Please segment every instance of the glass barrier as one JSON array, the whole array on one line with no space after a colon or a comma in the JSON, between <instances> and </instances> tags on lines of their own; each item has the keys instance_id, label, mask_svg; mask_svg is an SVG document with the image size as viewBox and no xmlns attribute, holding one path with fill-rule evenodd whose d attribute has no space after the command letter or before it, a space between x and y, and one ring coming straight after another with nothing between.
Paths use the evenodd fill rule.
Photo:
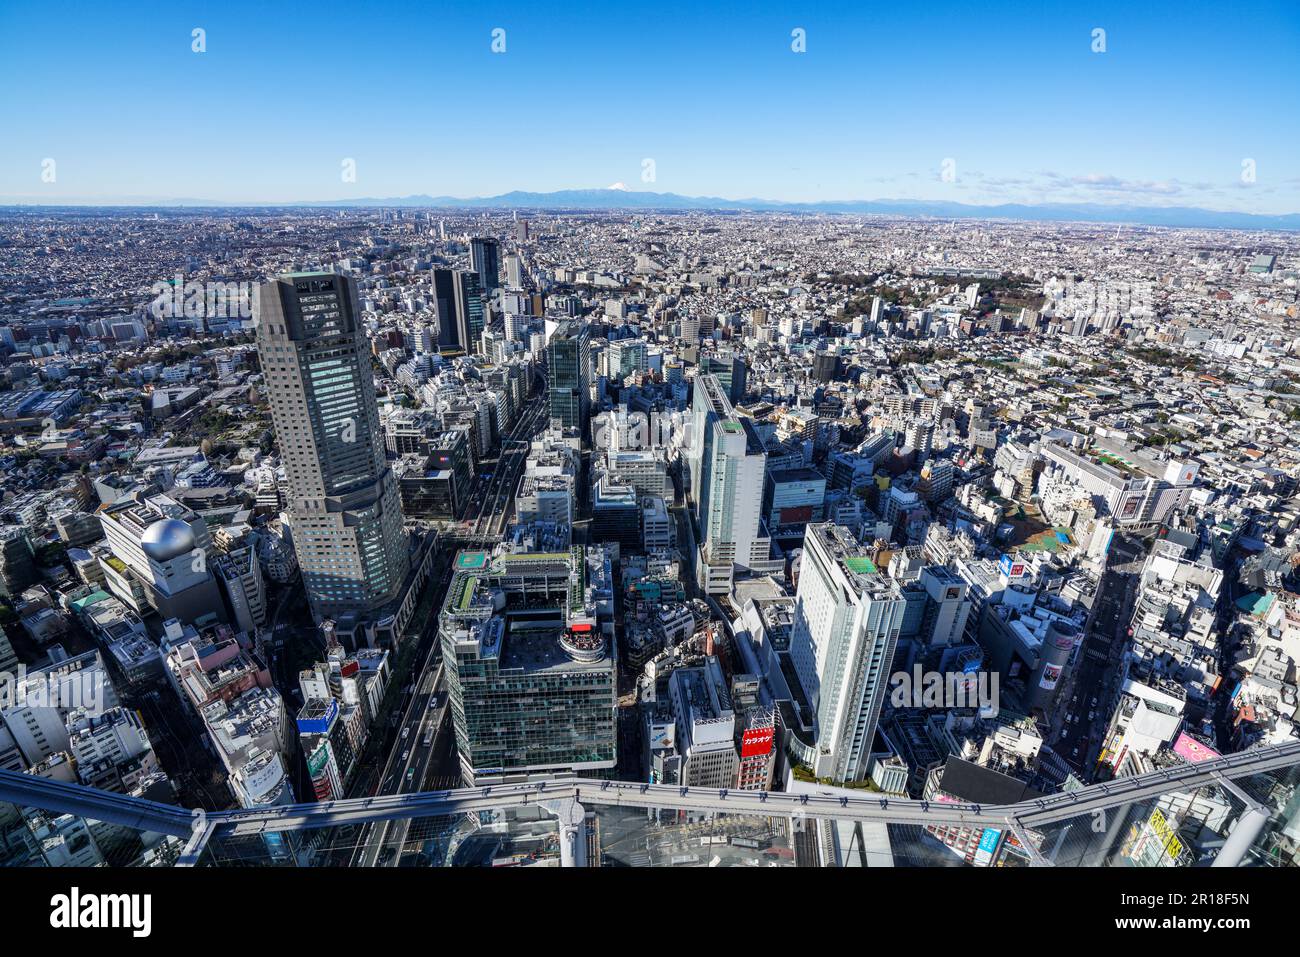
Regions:
<instances>
[{"instance_id":1,"label":"glass barrier","mask_svg":"<svg viewBox=\"0 0 1300 957\"><path fill-rule=\"evenodd\" d=\"M165 834L83 818L76 815L0 802L0 867L49 867L70 866L85 867L108 866L113 867L172 866L185 846L179 839Z\"/></svg>"},{"instance_id":2,"label":"glass barrier","mask_svg":"<svg viewBox=\"0 0 1300 957\"><path fill-rule=\"evenodd\" d=\"M411 818L363 824L332 825L308 829L241 834L228 825L216 829L199 857L199 866L466 867L560 866L560 833L557 819L542 807L525 807Z\"/></svg>"},{"instance_id":3,"label":"glass barrier","mask_svg":"<svg viewBox=\"0 0 1300 957\"><path fill-rule=\"evenodd\" d=\"M1160 783L1160 794L1148 784L1142 798L1076 813L1053 819L1060 801L1015 805L1013 820L964 824L961 809L932 805L935 823L904 823L882 820L867 805L838 817L824 804L805 814L787 799L775 814L756 813L752 803L735 811L715 810L728 796L692 793L696 807L673 806L686 793L667 788L647 794L644 786L622 791L587 785L564 793L563 782L554 782L556 797L543 800L510 789L435 793L408 816L358 822L355 818L372 813L364 804L325 809L348 822L305 827L302 810L289 812L287 825L261 811L241 819L216 820L185 857L186 839L136 826L110 823L14 803L0 803L0 866L165 866L193 862L201 866L362 867L1003 867L1036 866L1091 867L1296 866L1300 861L1300 766L1228 779L1200 775L1197 784ZM100 810L123 821L148 820L156 827L169 827L167 809L111 794L111 802L39 784L34 790L24 778L20 800L70 801L81 812ZM1088 800L1107 804L1114 799L1093 789ZM665 804L647 809L620 802Z\"/></svg>"}]
</instances>

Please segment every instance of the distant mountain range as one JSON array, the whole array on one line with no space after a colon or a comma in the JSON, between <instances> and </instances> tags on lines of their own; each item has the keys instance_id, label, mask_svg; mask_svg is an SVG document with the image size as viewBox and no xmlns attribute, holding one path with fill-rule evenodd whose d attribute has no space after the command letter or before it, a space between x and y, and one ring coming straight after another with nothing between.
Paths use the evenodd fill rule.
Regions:
<instances>
[{"instance_id":1,"label":"distant mountain range","mask_svg":"<svg viewBox=\"0 0 1300 957\"><path fill-rule=\"evenodd\" d=\"M389 199L368 199L307 203L302 205L325 207L372 206L475 208L702 210L891 215L907 217L1001 219L1144 224L1162 226L1300 230L1300 214L1269 215L1216 211L1193 207L1154 207L1096 204L1022 204L976 205L942 201L910 200L854 200L801 203L753 199L729 200L716 197L693 197L672 193L640 192L617 189L576 189L541 193L516 191L490 197L466 198L420 195Z\"/></svg>"},{"instance_id":2,"label":"distant mountain range","mask_svg":"<svg viewBox=\"0 0 1300 957\"><path fill-rule=\"evenodd\" d=\"M797 213L859 214L948 219L1002 219L1032 221L1068 221L1180 227L1267 230L1300 230L1300 214L1258 214L1209 210L1195 207L1159 207L1079 203L975 205L943 201L911 200L850 200L803 203L751 199L731 200L714 197L693 197L676 194L628 190L618 183L614 188L561 190L552 192L514 191L494 196L469 198L424 195L283 203L220 203L195 199L153 200L134 199L111 204L102 201L87 205L224 208L360 208L537 209L552 210L767 211ZM78 205L67 200L62 206Z\"/></svg>"}]
</instances>

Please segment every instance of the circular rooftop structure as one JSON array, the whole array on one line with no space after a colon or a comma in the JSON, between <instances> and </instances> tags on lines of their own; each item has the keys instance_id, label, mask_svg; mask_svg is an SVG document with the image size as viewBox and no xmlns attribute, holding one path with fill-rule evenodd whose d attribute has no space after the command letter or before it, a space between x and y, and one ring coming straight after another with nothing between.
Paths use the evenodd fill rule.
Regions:
<instances>
[{"instance_id":1,"label":"circular rooftop structure","mask_svg":"<svg viewBox=\"0 0 1300 957\"><path fill-rule=\"evenodd\" d=\"M196 547L195 535L189 524L178 519L165 519L148 526L141 539L141 546L147 557L159 562L166 562L191 551Z\"/></svg>"},{"instance_id":2,"label":"circular rooftop structure","mask_svg":"<svg viewBox=\"0 0 1300 957\"><path fill-rule=\"evenodd\" d=\"M584 622L567 627L561 634L559 641L561 647L572 660L583 663L592 663L602 660L605 655L605 637L590 623Z\"/></svg>"}]
</instances>

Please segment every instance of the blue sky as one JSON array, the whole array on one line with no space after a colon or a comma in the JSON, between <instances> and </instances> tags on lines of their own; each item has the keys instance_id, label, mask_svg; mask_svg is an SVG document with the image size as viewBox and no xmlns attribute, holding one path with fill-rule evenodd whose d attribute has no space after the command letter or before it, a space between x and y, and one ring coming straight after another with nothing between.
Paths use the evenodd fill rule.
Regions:
<instances>
[{"instance_id":1,"label":"blue sky","mask_svg":"<svg viewBox=\"0 0 1300 957\"><path fill-rule=\"evenodd\" d=\"M553 4L315 3L109 3L4 3L0 12L0 199L195 198L222 201L294 201L425 194L466 196L611 185L693 195L791 200L915 198L974 202L1087 202L1200 206L1249 212L1300 213L1300 3L1001 3L671 3ZM193 28L206 30L206 53L191 51ZM806 53L791 51L793 29L806 30ZM491 52L495 28L505 29L505 53ZM1092 52L1095 28L1105 29L1105 53ZM343 160L355 160L355 183L342 179ZM1254 182L1241 181L1245 160L1254 160ZM54 182L41 181L46 159L54 160ZM645 159L654 160L654 182L642 181Z\"/></svg>"}]
</instances>

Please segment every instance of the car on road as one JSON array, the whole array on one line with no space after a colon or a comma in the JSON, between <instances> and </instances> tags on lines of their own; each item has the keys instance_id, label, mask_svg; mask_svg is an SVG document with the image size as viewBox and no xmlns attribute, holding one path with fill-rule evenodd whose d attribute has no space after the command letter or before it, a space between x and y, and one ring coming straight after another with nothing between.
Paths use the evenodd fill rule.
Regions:
<instances>
[{"instance_id":1,"label":"car on road","mask_svg":"<svg viewBox=\"0 0 1300 957\"><path fill-rule=\"evenodd\" d=\"M1079 756L1079 748L1075 747L1072 752L1072 757L1077 759Z\"/></svg>"},{"instance_id":2,"label":"car on road","mask_svg":"<svg viewBox=\"0 0 1300 957\"><path fill-rule=\"evenodd\" d=\"M409 735L410 730L409 726L403 728L402 734L401 736L404 741Z\"/></svg>"},{"instance_id":3,"label":"car on road","mask_svg":"<svg viewBox=\"0 0 1300 957\"><path fill-rule=\"evenodd\" d=\"M401 756L401 761L405 762L409 756L409 749L403 752Z\"/></svg>"}]
</instances>

